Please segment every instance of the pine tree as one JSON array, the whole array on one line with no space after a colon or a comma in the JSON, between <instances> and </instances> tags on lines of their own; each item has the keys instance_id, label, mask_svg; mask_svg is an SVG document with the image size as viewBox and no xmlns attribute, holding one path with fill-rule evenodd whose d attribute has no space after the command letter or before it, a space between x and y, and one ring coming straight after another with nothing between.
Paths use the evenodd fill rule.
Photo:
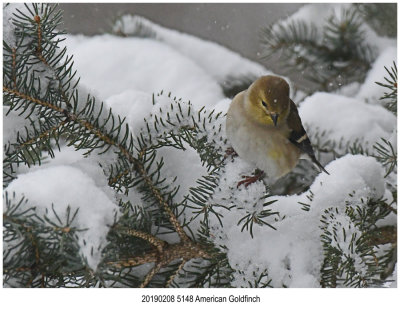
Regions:
<instances>
[{"instance_id":1,"label":"pine tree","mask_svg":"<svg viewBox=\"0 0 400 309\"><path fill-rule=\"evenodd\" d=\"M304 162L275 189L259 182L257 190L248 196L236 188L237 179L230 179L226 172L235 162L226 151L228 145L224 133L224 115L204 108L196 111L191 104L164 92L153 95L153 105L159 110L145 119L140 132L133 133L125 119L116 115L94 96L90 94L81 86L67 49L61 47L64 32L58 29L62 20L62 14L57 7L44 4L27 4L13 12L10 26L3 42L3 100L7 113L5 117L21 117L26 125L17 128L16 138L4 144L3 181L5 189L19 176L21 165L29 168L42 165L46 156L54 158L62 147L68 146L83 151L88 158L99 158L113 153L115 161L104 160L100 163L110 187L115 190L120 213L108 229L107 240L98 265L94 269L81 253L79 238L82 231L75 223L81 214L67 205L62 217L54 206L41 216L37 210L38 206L5 190L3 215L3 277L5 286L18 287L272 287L279 286L268 277L270 270L254 264L250 277L228 259L229 249L224 243L225 216L233 214L238 228L251 239L256 228L276 230L276 223L285 219L276 209L277 202L272 195L279 189L285 194L307 191L316 174ZM321 287L347 286L381 286L393 272L396 262L396 226L376 224L379 220L397 212L394 204L386 200L369 198L349 203L343 211L334 207L327 208L321 219L321 236L324 258L321 268ZM162 149L174 149L185 152L189 148L195 150L207 172L186 192L182 192L176 177L172 182L165 174L164 160L160 154ZM376 145L376 157L387 169L388 180L396 173L397 155L395 147L386 139ZM393 67L387 85L391 89L389 109L396 110L397 73ZM141 204L134 204L129 196L139 193ZM310 205L302 203L304 213L310 210ZM349 150L360 153L364 150L349 146ZM396 194L397 187L392 182L392 193ZM316 145L319 150L325 149L328 145ZM142 33L152 33L151 29L143 29ZM308 197L311 203L313 196L311 191Z\"/></svg>"},{"instance_id":2,"label":"pine tree","mask_svg":"<svg viewBox=\"0 0 400 309\"><path fill-rule=\"evenodd\" d=\"M392 37L397 37L397 3L358 3L354 4L356 8L360 13L365 21L380 35Z\"/></svg>"},{"instance_id":3,"label":"pine tree","mask_svg":"<svg viewBox=\"0 0 400 309\"><path fill-rule=\"evenodd\" d=\"M376 56L376 52L370 45L365 42L365 34L361 27L363 19L355 8L342 9L340 17L334 13L326 20L321 30L311 21L300 20L290 21L287 25L279 22L264 29L261 34L261 43L264 48L263 58L268 59L279 53L282 73L301 72L301 76L311 83L314 88L324 91L333 91L354 81L362 81L372 62ZM310 86L302 88L306 93L310 93Z\"/></svg>"},{"instance_id":4,"label":"pine tree","mask_svg":"<svg viewBox=\"0 0 400 309\"><path fill-rule=\"evenodd\" d=\"M220 171L223 167L224 153L219 145L224 143L221 134L221 115L203 110L195 111L191 104L161 93L153 98L153 104L157 104L157 96L169 97L171 104L146 121L143 131L135 139L124 119L117 117L93 96L87 94L81 89L73 67L72 57L67 56L67 48L59 49L62 32L56 29L61 20L61 14L55 6L35 5L25 5L25 12L17 9L12 19L15 41L13 45L4 41L4 74L3 91L5 105L9 107L9 112L18 111L19 115L28 119L29 124L18 132L17 139L5 146L3 167L5 187L17 176L16 169L22 164L29 166L40 165L45 154L54 157L57 149L63 144L86 151L85 155L101 155L109 151L116 153L118 158L116 163L103 167L112 188L127 195L135 188L143 195L143 205L133 205L124 198L119 199L122 215L110 228L108 236L109 245L103 250L103 258L96 271L91 269L79 254L74 220L79 214L68 211L65 219L55 214L57 221L35 215L35 205L29 205L29 201L16 199L11 196L5 195L4 226L4 282L11 286L43 287L75 285L84 287L97 286L158 287L167 286L229 286L231 270L224 251L210 242L207 218L212 215L218 216L214 208L229 206L205 204L216 191ZM165 183L162 158L157 158L157 150L162 147L171 147L184 151L186 147L191 147L197 151L209 173L197 181L198 186L190 190L182 201L174 200L180 186ZM271 215L266 208L244 217L242 223L249 230L254 223L263 224L262 218ZM158 237L166 233L178 235L180 242L171 244ZM191 231L191 221L199 219L201 228L196 231ZM192 208L193 217L186 220L183 215L185 208ZM139 266L154 264L148 272L143 272Z\"/></svg>"}]
</instances>

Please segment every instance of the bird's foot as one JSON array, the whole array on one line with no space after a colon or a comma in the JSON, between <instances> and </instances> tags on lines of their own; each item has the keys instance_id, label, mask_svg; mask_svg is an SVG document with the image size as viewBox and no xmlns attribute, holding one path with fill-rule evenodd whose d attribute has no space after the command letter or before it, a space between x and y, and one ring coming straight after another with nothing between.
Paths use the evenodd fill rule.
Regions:
<instances>
[{"instance_id":1,"label":"bird's foot","mask_svg":"<svg viewBox=\"0 0 400 309\"><path fill-rule=\"evenodd\" d=\"M245 179L241 181L237 184L237 188L243 184L246 188L251 184L257 181L263 177L264 176L264 172L262 171L256 171L254 176L243 176L241 177Z\"/></svg>"},{"instance_id":2,"label":"bird's foot","mask_svg":"<svg viewBox=\"0 0 400 309\"><path fill-rule=\"evenodd\" d=\"M226 149L225 154L223 158L223 162L224 161L229 157L231 157L233 162L234 158L238 156L237 152L231 147L230 147Z\"/></svg>"},{"instance_id":3,"label":"bird's foot","mask_svg":"<svg viewBox=\"0 0 400 309\"><path fill-rule=\"evenodd\" d=\"M230 147L226 149L224 159L225 159L230 156L234 157L238 156L238 155L235 150L231 147Z\"/></svg>"}]
</instances>

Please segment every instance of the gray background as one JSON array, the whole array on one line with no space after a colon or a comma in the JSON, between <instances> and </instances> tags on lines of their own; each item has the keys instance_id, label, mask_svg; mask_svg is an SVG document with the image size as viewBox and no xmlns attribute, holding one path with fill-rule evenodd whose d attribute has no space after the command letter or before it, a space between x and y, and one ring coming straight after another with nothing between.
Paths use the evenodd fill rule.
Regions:
<instances>
[{"instance_id":1,"label":"gray background","mask_svg":"<svg viewBox=\"0 0 400 309\"><path fill-rule=\"evenodd\" d=\"M118 17L125 14L134 14L143 16L161 25L194 35L198 37L219 43L248 58L262 63L268 68L274 70L274 60L268 62L261 60L259 55L262 50L259 41L260 29L292 14L304 4L278 3L258 3L248 4L234 3L230 4L194 3L159 4L147 3L116 4L112 3L89 3L83 4L75 3L65 4L59 6L64 12L64 26L68 33L92 35L99 34L110 31L112 22Z\"/></svg>"}]
</instances>

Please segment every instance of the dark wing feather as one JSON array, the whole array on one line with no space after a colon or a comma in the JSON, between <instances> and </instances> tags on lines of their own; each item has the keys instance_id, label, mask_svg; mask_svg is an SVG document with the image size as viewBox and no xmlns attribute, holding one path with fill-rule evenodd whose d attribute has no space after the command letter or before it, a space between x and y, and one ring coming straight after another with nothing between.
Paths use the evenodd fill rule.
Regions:
<instances>
[{"instance_id":1,"label":"dark wing feather","mask_svg":"<svg viewBox=\"0 0 400 309\"><path fill-rule=\"evenodd\" d=\"M290 99L290 111L287 119L287 123L291 131L289 137L289 141L297 147L304 153L308 155L313 162L323 171L329 175L329 174L316 158L310 141L300 119L297 108L294 102Z\"/></svg>"}]
</instances>

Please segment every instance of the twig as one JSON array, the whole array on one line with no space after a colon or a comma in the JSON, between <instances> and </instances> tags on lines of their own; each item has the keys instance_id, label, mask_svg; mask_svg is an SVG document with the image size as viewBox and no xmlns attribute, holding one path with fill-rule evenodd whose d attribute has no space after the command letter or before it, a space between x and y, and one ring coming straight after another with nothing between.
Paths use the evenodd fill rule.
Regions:
<instances>
[{"instance_id":1,"label":"twig","mask_svg":"<svg viewBox=\"0 0 400 309\"><path fill-rule=\"evenodd\" d=\"M48 65L48 63L45 59L42 54L42 48L41 44L42 40L41 23L41 20L39 16L37 14L35 17L34 15L34 20L37 24L37 33L38 41L36 50L36 54L37 56L44 64Z\"/></svg>"},{"instance_id":2,"label":"twig","mask_svg":"<svg viewBox=\"0 0 400 309\"><path fill-rule=\"evenodd\" d=\"M192 241L190 239L184 231L182 227L166 201L165 201L160 192L159 189L154 186L152 181L145 170L142 164L141 163L138 167L139 173L143 178L148 187L150 188L153 194L156 198L158 202L162 207L167 214L169 218L169 220L174 227L179 236L183 242L188 242ZM143 158L142 153L144 156L144 154L143 150L140 154L139 160Z\"/></svg>"},{"instance_id":3,"label":"twig","mask_svg":"<svg viewBox=\"0 0 400 309\"><path fill-rule=\"evenodd\" d=\"M165 247L167 243L164 241L150 234L141 231L130 229L128 229L123 232L125 233L132 236L140 238L147 241L153 245L154 246L155 246L158 251L158 252L162 253L163 252L163 248Z\"/></svg>"},{"instance_id":4,"label":"twig","mask_svg":"<svg viewBox=\"0 0 400 309\"><path fill-rule=\"evenodd\" d=\"M12 48L12 76L14 89L17 89L16 74L16 48Z\"/></svg>"},{"instance_id":5,"label":"twig","mask_svg":"<svg viewBox=\"0 0 400 309\"><path fill-rule=\"evenodd\" d=\"M169 287L170 286L172 282L179 273L184 267L185 263L186 265L187 260L183 259L176 272L172 275L171 276L167 282L166 285L166 287Z\"/></svg>"}]
</instances>

